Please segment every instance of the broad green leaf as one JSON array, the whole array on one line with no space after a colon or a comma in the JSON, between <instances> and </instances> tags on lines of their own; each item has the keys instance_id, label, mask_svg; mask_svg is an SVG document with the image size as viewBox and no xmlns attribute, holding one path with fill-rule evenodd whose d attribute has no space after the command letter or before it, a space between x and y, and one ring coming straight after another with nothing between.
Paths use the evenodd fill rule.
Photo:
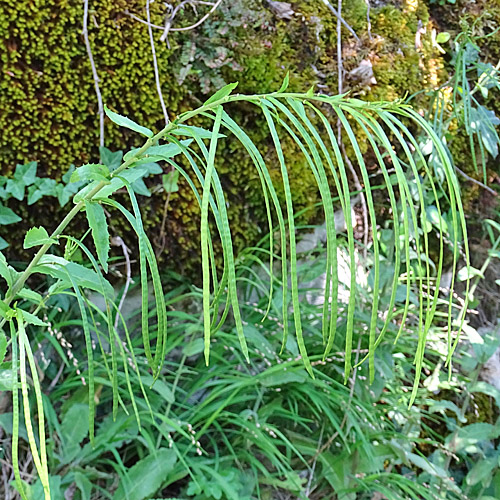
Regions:
<instances>
[{"instance_id":1,"label":"broad green leaf","mask_svg":"<svg viewBox=\"0 0 500 500\"><path fill-rule=\"evenodd\" d=\"M178 182L179 177L179 173L176 169L162 176L163 185L165 192L170 193L177 192L179 191Z\"/></svg>"},{"instance_id":2,"label":"broad green leaf","mask_svg":"<svg viewBox=\"0 0 500 500\"><path fill-rule=\"evenodd\" d=\"M86 475L80 472L76 471L72 474L74 474L75 483L80 491L82 500L90 500L93 487L92 483L89 480Z\"/></svg>"},{"instance_id":3,"label":"broad green leaf","mask_svg":"<svg viewBox=\"0 0 500 500\"><path fill-rule=\"evenodd\" d=\"M121 165L123 157L123 152L121 151L111 152L108 148L104 147L99 147L101 162L108 167L111 172Z\"/></svg>"},{"instance_id":4,"label":"broad green leaf","mask_svg":"<svg viewBox=\"0 0 500 500\"><path fill-rule=\"evenodd\" d=\"M28 206L33 204L40 199L45 196L58 196L58 183L54 179L46 178L41 179L37 179L35 183L28 188Z\"/></svg>"},{"instance_id":5,"label":"broad green leaf","mask_svg":"<svg viewBox=\"0 0 500 500\"><path fill-rule=\"evenodd\" d=\"M113 497L113 500L143 500L149 497L158 491L162 484L167 481L169 472L171 474L177 458L174 450L162 448L157 451L150 452L151 454L145 458L139 461L127 471L125 477L122 477L120 484Z\"/></svg>"},{"instance_id":6,"label":"broad green leaf","mask_svg":"<svg viewBox=\"0 0 500 500\"><path fill-rule=\"evenodd\" d=\"M461 281L469 280L476 276L479 277L484 278L484 277L480 270L472 267L470 265L467 269L467 266L464 266L458 271L457 276L458 280Z\"/></svg>"},{"instance_id":7,"label":"broad green leaf","mask_svg":"<svg viewBox=\"0 0 500 500\"><path fill-rule=\"evenodd\" d=\"M97 253L98 258L101 265L106 273L108 272L108 263L110 244L110 238L108 228L107 219L103 208L100 204L92 202L86 202L86 213L88 222L91 229L93 239Z\"/></svg>"},{"instance_id":8,"label":"broad green leaf","mask_svg":"<svg viewBox=\"0 0 500 500\"><path fill-rule=\"evenodd\" d=\"M106 106L104 106L105 113L111 121L118 125L129 129L148 137L153 137L153 132L149 129L139 125L135 122L127 117L121 115L112 111Z\"/></svg>"},{"instance_id":9,"label":"broad green leaf","mask_svg":"<svg viewBox=\"0 0 500 500\"><path fill-rule=\"evenodd\" d=\"M14 178L22 182L25 186L29 186L34 183L36 179L37 167L37 162L33 161L23 165L19 164L16 165L16 169L14 174Z\"/></svg>"},{"instance_id":10,"label":"broad green leaf","mask_svg":"<svg viewBox=\"0 0 500 500\"><path fill-rule=\"evenodd\" d=\"M47 254L40 259L39 265L35 266L34 271L52 276L54 278L61 280L54 288L72 288L71 284L68 279L68 272L77 285L83 288L87 288L98 292L109 298L114 298L114 290L110 283L102 277L98 276L96 272L77 263L70 262L63 258L55 255Z\"/></svg>"},{"instance_id":11,"label":"broad green leaf","mask_svg":"<svg viewBox=\"0 0 500 500\"><path fill-rule=\"evenodd\" d=\"M492 458L482 459L480 458L470 470L465 479L466 483L471 486L475 485L482 482L484 487L487 487L490 483L492 479L492 471L499 466L499 462L497 457Z\"/></svg>"},{"instance_id":12,"label":"broad green leaf","mask_svg":"<svg viewBox=\"0 0 500 500\"><path fill-rule=\"evenodd\" d=\"M495 127L500 126L500 119L496 117L494 111L479 105L477 108L471 108L471 128L479 134L484 146L494 159L498 154L498 145L500 141Z\"/></svg>"},{"instance_id":13,"label":"broad green leaf","mask_svg":"<svg viewBox=\"0 0 500 500\"><path fill-rule=\"evenodd\" d=\"M11 194L12 197L20 201L22 201L24 197L25 189L25 185L22 180L19 180L14 178L7 181L5 189L7 193Z\"/></svg>"},{"instance_id":14,"label":"broad green leaf","mask_svg":"<svg viewBox=\"0 0 500 500\"><path fill-rule=\"evenodd\" d=\"M82 403L73 403L62 419L61 428L61 436L65 448L69 449L75 447L79 450L79 445L87 436L89 432L88 419L89 409L88 404Z\"/></svg>"},{"instance_id":15,"label":"broad green leaf","mask_svg":"<svg viewBox=\"0 0 500 500\"><path fill-rule=\"evenodd\" d=\"M486 423L476 423L458 429L456 437L453 440L453 435L450 435L446 440L447 446L452 446L452 452L459 452L472 446L471 451L476 449L475 445L485 441L489 441L497 438L500 434L500 429L493 425ZM452 444L451 441L455 441Z\"/></svg>"},{"instance_id":16,"label":"broad green leaf","mask_svg":"<svg viewBox=\"0 0 500 500\"><path fill-rule=\"evenodd\" d=\"M41 226L32 228L27 232L24 241L24 248L26 249L47 244L58 244L58 240L50 237L44 227Z\"/></svg>"},{"instance_id":17,"label":"broad green leaf","mask_svg":"<svg viewBox=\"0 0 500 500\"><path fill-rule=\"evenodd\" d=\"M146 385L151 386L154 391L161 395L164 400L169 403L175 403L175 398L170 388L166 383L161 380L157 379L155 382L154 378L150 375L146 374L141 376L142 380Z\"/></svg>"},{"instance_id":18,"label":"broad green leaf","mask_svg":"<svg viewBox=\"0 0 500 500\"><path fill-rule=\"evenodd\" d=\"M202 338L198 337L191 342L183 348L183 354L188 357L200 354L203 350L204 346L204 342Z\"/></svg>"},{"instance_id":19,"label":"broad green leaf","mask_svg":"<svg viewBox=\"0 0 500 500\"><path fill-rule=\"evenodd\" d=\"M4 364L0 364L0 392L5 391L12 391L13 387L13 378L12 369L9 362Z\"/></svg>"},{"instance_id":20,"label":"broad green leaf","mask_svg":"<svg viewBox=\"0 0 500 500\"><path fill-rule=\"evenodd\" d=\"M70 178L70 182L85 181L109 181L109 169L107 166L99 164L86 164L76 169L73 173Z\"/></svg>"},{"instance_id":21,"label":"broad green leaf","mask_svg":"<svg viewBox=\"0 0 500 500\"><path fill-rule=\"evenodd\" d=\"M219 90L208 99L204 104L204 106L205 106L220 100L230 95L233 90L237 87L238 83L239 82L235 82L235 83L228 84Z\"/></svg>"},{"instance_id":22,"label":"broad green leaf","mask_svg":"<svg viewBox=\"0 0 500 500\"><path fill-rule=\"evenodd\" d=\"M0 251L8 247L9 245L5 239L1 237L0 238Z\"/></svg>"},{"instance_id":23,"label":"broad green leaf","mask_svg":"<svg viewBox=\"0 0 500 500\"><path fill-rule=\"evenodd\" d=\"M6 225L16 223L22 220L19 216L14 213L10 208L0 205L0 225Z\"/></svg>"}]
</instances>

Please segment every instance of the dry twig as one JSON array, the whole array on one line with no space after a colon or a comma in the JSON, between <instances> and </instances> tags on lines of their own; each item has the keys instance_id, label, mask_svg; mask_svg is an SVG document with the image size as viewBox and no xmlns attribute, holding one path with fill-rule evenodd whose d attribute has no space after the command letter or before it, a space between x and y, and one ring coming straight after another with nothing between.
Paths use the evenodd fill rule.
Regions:
<instances>
[{"instance_id":1,"label":"dry twig","mask_svg":"<svg viewBox=\"0 0 500 500\"><path fill-rule=\"evenodd\" d=\"M97 97L100 128L100 139L99 143L102 148L104 145L104 110L102 98L99 85L99 78L93 57L88 34L88 22L89 0L85 0L84 5L83 26L82 35L83 35L88 57L90 62L94 81L95 91Z\"/></svg>"},{"instance_id":2,"label":"dry twig","mask_svg":"<svg viewBox=\"0 0 500 500\"><path fill-rule=\"evenodd\" d=\"M150 0L146 0L146 12L147 16L148 32L150 40L153 59L153 64L155 76L155 80L158 94L165 120L165 125L168 125L169 121L168 113L166 107L163 96L162 92L157 59L156 54L155 45L153 36L150 15Z\"/></svg>"}]
</instances>

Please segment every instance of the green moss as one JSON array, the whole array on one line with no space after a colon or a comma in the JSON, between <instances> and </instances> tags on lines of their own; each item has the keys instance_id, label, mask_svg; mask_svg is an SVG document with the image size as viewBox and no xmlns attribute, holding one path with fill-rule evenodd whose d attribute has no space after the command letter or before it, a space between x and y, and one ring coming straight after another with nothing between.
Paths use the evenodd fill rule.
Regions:
<instances>
[{"instance_id":1,"label":"green moss","mask_svg":"<svg viewBox=\"0 0 500 500\"><path fill-rule=\"evenodd\" d=\"M13 172L16 162L39 161L39 176L61 177L71 163L78 165L98 157L98 117L93 78L82 35L83 4L78 0L16 2L0 0L0 56L2 76L0 83L0 169L2 174ZM169 34L169 45L160 42L156 31L156 48L163 92L170 115L198 106L212 92L225 83L239 81L239 92L247 93L272 91L279 87L287 71L291 72L291 90L304 91L315 83L323 93L336 93L338 81L336 52L337 20L322 3L303 0L292 2L295 14L291 20L280 20L258 0L225 1L197 31ZM415 50L415 34L419 20L425 25L429 19L427 9L421 1L416 12L391 4L371 9L372 39L367 34L365 0L345 2L344 17L362 39L359 45L342 29L346 89L369 100L401 98L422 88L422 82L430 82L430 74L439 79L440 62L426 37L422 51ZM137 0L96 0L90 3L89 35L98 72L103 100L110 107L153 129L162 127L163 118L156 91L147 27L126 15L127 10L145 19L144 3ZM236 248L255 242L267 226L259 179L250 159L234 140L227 138L221 146L218 166L227 196ZM181 190L170 197L167 226L165 262L185 266L187 271L197 264L199 243L199 210L196 200L186 184L181 183ZM296 145L287 138L285 143L295 209L300 210L313 205L320 200L314 179ZM273 146L266 132L265 121L246 104L229 110L259 147L270 166L272 178L281 179ZM166 196L158 194L141 201L145 224L154 243L158 240ZM139 137L106 121L106 145L112 149L127 149L140 143ZM377 84L365 86L349 78L348 74L366 59L372 62ZM36 214L37 223L52 228L63 213L48 200ZM164 5L156 2L151 5L153 23L163 25ZM191 9L187 9L178 20L186 25L193 20ZM312 209L299 222L310 222L321 215ZM113 220L114 232L128 235L131 231ZM11 226L1 231L7 237L12 230ZM32 225L35 221L28 221L18 229Z\"/></svg>"}]
</instances>

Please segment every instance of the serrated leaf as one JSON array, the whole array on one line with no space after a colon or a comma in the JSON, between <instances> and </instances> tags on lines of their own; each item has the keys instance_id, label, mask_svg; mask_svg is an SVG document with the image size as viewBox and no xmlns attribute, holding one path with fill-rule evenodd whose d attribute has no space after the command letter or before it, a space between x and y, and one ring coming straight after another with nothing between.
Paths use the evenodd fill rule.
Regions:
<instances>
[{"instance_id":1,"label":"serrated leaf","mask_svg":"<svg viewBox=\"0 0 500 500\"><path fill-rule=\"evenodd\" d=\"M95 199L102 199L106 198L112 194L119 189L123 188L127 183L132 184L140 178L144 177L148 172L148 168L142 167L134 167L128 170L121 172L119 176L113 178L109 184L105 186L96 194ZM79 196L81 192L83 197L84 195L83 190L74 197L75 203L78 195Z\"/></svg>"},{"instance_id":2,"label":"serrated leaf","mask_svg":"<svg viewBox=\"0 0 500 500\"><path fill-rule=\"evenodd\" d=\"M26 323L31 324L35 326L48 326L48 323L47 323L43 321L35 315L28 312L24 310L22 310L22 316Z\"/></svg>"},{"instance_id":3,"label":"serrated leaf","mask_svg":"<svg viewBox=\"0 0 500 500\"><path fill-rule=\"evenodd\" d=\"M203 139L211 139L213 134L211 130L207 130L201 127L184 125L179 125L174 131L170 132L173 135L185 136L190 137L197 137ZM222 138L227 137L223 134L219 133L217 138Z\"/></svg>"},{"instance_id":4,"label":"serrated leaf","mask_svg":"<svg viewBox=\"0 0 500 500\"><path fill-rule=\"evenodd\" d=\"M134 165L140 165L141 163L150 163L171 158L183 152L181 148L178 144L172 143L149 147L147 154L135 160ZM126 161L136 153L138 149L133 149L125 154L124 159ZM192 143L192 139L188 139L180 141L184 147L188 147Z\"/></svg>"},{"instance_id":5,"label":"serrated leaf","mask_svg":"<svg viewBox=\"0 0 500 500\"><path fill-rule=\"evenodd\" d=\"M43 299L42 295L34 291L27 288L23 288L17 295L19 297L32 302L36 304L40 303Z\"/></svg>"},{"instance_id":6,"label":"serrated leaf","mask_svg":"<svg viewBox=\"0 0 500 500\"><path fill-rule=\"evenodd\" d=\"M76 169L73 173L70 178L70 182L85 181L109 181L109 170L107 166L99 164L86 164Z\"/></svg>"},{"instance_id":7,"label":"serrated leaf","mask_svg":"<svg viewBox=\"0 0 500 500\"><path fill-rule=\"evenodd\" d=\"M162 448L139 461L127 471L126 477L122 477L120 484L113 497L113 500L143 500L157 492L172 470L176 461L176 455L174 451L169 449Z\"/></svg>"},{"instance_id":8,"label":"serrated leaf","mask_svg":"<svg viewBox=\"0 0 500 500\"><path fill-rule=\"evenodd\" d=\"M149 129L138 124L132 120L127 117L121 115L112 111L106 106L104 106L105 113L111 121L118 125L129 129L146 136L151 137L153 136L153 132Z\"/></svg>"},{"instance_id":9,"label":"serrated leaf","mask_svg":"<svg viewBox=\"0 0 500 500\"><path fill-rule=\"evenodd\" d=\"M179 177L179 173L176 169L162 176L163 185L165 192L170 193L177 192L179 191L178 182Z\"/></svg>"},{"instance_id":10,"label":"serrated leaf","mask_svg":"<svg viewBox=\"0 0 500 500\"><path fill-rule=\"evenodd\" d=\"M25 237L23 247L26 249L47 244L58 244L58 241L56 239L49 237L48 233L44 227L41 226L32 228L27 232Z\"/></svg>"},{"instance_id":11,"label":"serrated leaf","mask_svg":"<svg viewBox=\"0 0 500 500\"><path fill-rule=\"evenodd\" d=\"M108 263L110 244L110 240L108 226L106 216L103 208L100 204L91 202L86 202L86 213L88 222L91 229L93 239L99 261L105 272L108 273Z\"/></svg>"},{"instance_id":12,"label":"serrated leaf","mask_svg":"<svg viewBox=\"0 0 500 500\"><path fill-rule=\"evenodd\" d=\"M10 208L0 205L0 225L6 225L16 223L22 220L19 216L14 213Z\"/></svg>"},{"instance_id":13,"label":"serrated leaf","mask_svg":"<svg viewBox=\"0 0 500 500\"><path fill-rule=\"evenodd\" d=\"M238 83L239 82L235 82L235 83L228 84L223 87L210 97L204 104L204 106L220 100L230 95L233 90L237 87Z\"/></svg>"}]
</instances>

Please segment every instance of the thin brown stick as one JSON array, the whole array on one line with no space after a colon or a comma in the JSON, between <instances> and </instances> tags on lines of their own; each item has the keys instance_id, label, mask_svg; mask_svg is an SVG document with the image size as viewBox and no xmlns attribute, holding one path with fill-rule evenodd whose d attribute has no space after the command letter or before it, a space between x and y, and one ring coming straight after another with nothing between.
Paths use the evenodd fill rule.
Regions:
<instances>
[{"instance_id":1,"label":"thin brown stick","mask_svg":"<svg viewBox=\"0 0 500 500\"><path fill-rule=\"evenodd\" d=\"M100 129L100 139L99 143L102 148L104 145L104 107L99 85L99 79L93 56L88 35L88 15L89 5L88 7L89 0L85 0L84 3L83 28L82 33L84 40L88 57L90 62L94 81L95 91L97 97Z\"/></svg>"},{"instance_id":2,"label":"thin brown stick","mask_svg":"<svg viewBox=\"0 0 500 500\"><path fill-rule=\"evenodd\" d=\"M490 193L494 196L498 196L498 193L494 190L480 181L471 177L468 175L466 173L456 166L455 167L456 171L461 175L467 180L476 184Z\"/></svg>"}]
</instances>

